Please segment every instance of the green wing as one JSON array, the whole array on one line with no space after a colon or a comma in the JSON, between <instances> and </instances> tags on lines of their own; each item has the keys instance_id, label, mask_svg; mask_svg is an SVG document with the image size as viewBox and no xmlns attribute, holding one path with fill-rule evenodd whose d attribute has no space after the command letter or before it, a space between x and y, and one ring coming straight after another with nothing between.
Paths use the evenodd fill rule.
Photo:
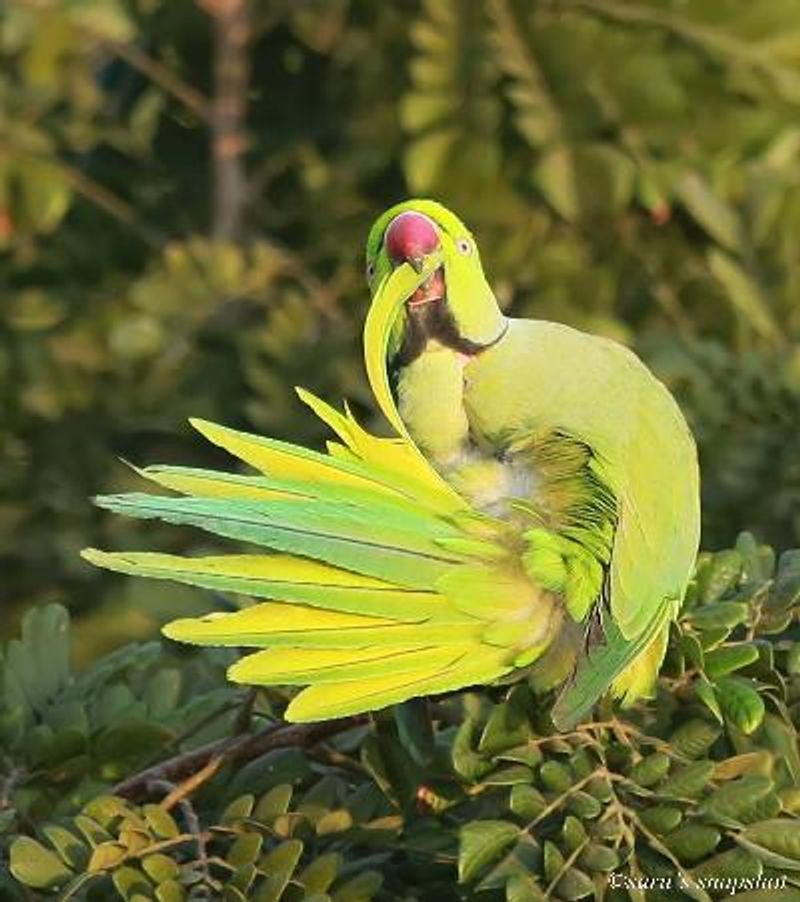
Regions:
<instances>
[{"instance_id":1,"label":"green wing","mask_svg":"<svg viewBox=\"0 0 800 902\"><path fill-rule=\"evenodd\" d=\"M230 678L241 683L304 685L285 715L292 720L317 720L379 708L417 696L496 681L539 655L557 629L558 611L518 569L507 525L476 514L431 469L421 464L418 452L405 441L375 438L362 430L349 414L341 415L308 394L303 396L343 439L324 455L206 423L199 424L204 434L262 472L254 476L172 467L150 467L140 474L181 496L134 494L98 498L97 503L115 512L192 526L254 548L253 552L193 558L153 553L85 551L83 556L96 565L132 575L171 580L235 594L256 602L236 612L174 621L163 630L172 639L204 645L226 645L257 649L230 669Z\"/></svg>"}]
</instances>

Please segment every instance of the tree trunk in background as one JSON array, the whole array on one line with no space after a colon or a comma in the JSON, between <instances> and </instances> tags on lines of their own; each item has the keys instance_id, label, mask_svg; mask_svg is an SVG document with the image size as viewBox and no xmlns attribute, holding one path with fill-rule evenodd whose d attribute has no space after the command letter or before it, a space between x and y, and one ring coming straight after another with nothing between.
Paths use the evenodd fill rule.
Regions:
<instances>
[{"instance_id":1,"label":"tree trunk in background","mask_svg":"<svg viewBox=\"0 0 800 902\"><path fill-rule=\"evenodd\" d=\"M236 240L241 236L247 195L244 155L247 143L246 122L250 70L248 53L251 35L248 0L198 0L198 4L211 16L214 30L214 92L211 115L211 125L213 188L212 235L219 240Z\"/></svg>"}]
</instances>

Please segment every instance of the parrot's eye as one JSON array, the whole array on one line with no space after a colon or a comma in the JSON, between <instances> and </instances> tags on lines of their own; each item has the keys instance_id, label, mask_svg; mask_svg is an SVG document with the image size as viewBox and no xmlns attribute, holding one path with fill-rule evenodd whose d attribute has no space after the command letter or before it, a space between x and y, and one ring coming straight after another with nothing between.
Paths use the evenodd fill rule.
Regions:
<instances>
[{"instance_id":1,"label":"parrot's eye","mask_svg":"<svg viewBox=\"0 0 800 902\"><path fill-rule=\"evenodd\" d=\"M462 238L457 240L456 245L458 252L464 255L469 255L472 251L472 244L470 240L466 238Z\"/></svg>"},{"instance_id":2,"label":"parrot's eye","mask_svg":"<svg viewBox=\"0 0 800 902\"><path fill-rule=\"evenodd\" d=\"M371 281L373 277L375 272L375 268L374 263L368 262L366 266L366 277L368 281Z\"/></svg>"}]
</instances>

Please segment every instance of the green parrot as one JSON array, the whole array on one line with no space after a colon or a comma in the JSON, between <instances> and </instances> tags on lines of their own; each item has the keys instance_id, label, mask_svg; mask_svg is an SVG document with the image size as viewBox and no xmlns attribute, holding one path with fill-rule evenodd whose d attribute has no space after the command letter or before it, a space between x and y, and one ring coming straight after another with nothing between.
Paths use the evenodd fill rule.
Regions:
<instances>
[{"instance_id":1,"label":"green parrot","mask_svg":"<svg viewBox=\"0 0 800 902\"><path fill-rule=\"evenodd\" d=\"M83 552L90 562L125 573L183 582L243 596L240 610L169 622L163 632L180 642L254 648L230 668L230 679L249 684L303 686L285 711L288 721L314 721L377 709L422 696L527 677L538 691L561 687L551 715L560 730L576 724L609 689L626 705L651 691L693 567L699 540L699 477L694 439L673 397L632 352L615 342L551 322L505 317L484 275L474 237L454 214L433 200L411 200L388 209L371 228L367 244L367 275L372 297L364 332L365 361L371 389L397 436L382 439L363 430L346 406L343 414L301 389L300 396L337 436L325 454L201 421L192 422L204 436L259 472L257 476L155 465L139 472L174 495L132 494L97 498L99 505L124 514L189 525L256 547L246 553L191 557L151 553Z\"/></svg>"}]
</instances>

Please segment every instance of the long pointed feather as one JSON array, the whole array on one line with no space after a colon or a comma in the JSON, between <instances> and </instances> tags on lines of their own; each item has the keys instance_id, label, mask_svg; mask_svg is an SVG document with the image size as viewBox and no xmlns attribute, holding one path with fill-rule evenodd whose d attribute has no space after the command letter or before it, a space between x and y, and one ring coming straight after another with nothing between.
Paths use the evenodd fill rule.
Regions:
<instances>
[{"instance_id":1,"label":"long pointed feather","mask_svg":"<svg viewBox=\"0 0 800 902\"><path fill-rule=\"evenodd\" d=\"M400 495L392 496L359 486L338 484L333 482L313 482L246 475L181 467L156 465L136 470L141 476L165 488L198 497L251 501L306 501L317 500L329 503L344 504L374 511L385 511L395 523L402 517L417 529L421 518L429 523L436 512Z\"/></svg>"},{"instance_id":2,"label":"long pointed feather","mask_svg":"<svg viewBox=\"0 0 800 902\"><path fill-rule=\"evenodd\" d=\"M168 498L149 495L131 494L119 496L103 496L95 500L98 505L128 515L199 527L215 534L317 559L410 588L427 589L455 563L464 562L464 557L436 545L431 536L435 528L446 534L455 530L440 521L428 523L426 529L422 530L422 517L414 530L400 528L387 521L385 514L367 509L357 511L319 502L307 505L296 502L227 502L214 499L186 498Z\"/></svg>"},{"instance_id":3,"label":"long pointed feather","mask_svg":"<svg viewBox=\"0 0 800 902\"><path fill-rule=\"evenodd\" d=\"M313 561L281 555L229 555L192 558L156 553L107 553L93 549L83 551L83 557L95 565L127 574L170 580L211 589L286 602L294 602L335 611L390 618L402 622L433 621L444 617L453 620L454 611L443 597L434 593L401 588L382 581Z\"/></svg>"},{"instance_id":4,"label":"long pointed feather","mask_svg":"<svg viewBox=\"0 0 800 902\"><path fill-rule=\"evenodd\" d=\"M360 426L347 407L345 416L307 390L297 387L296 391L303 402L338 435L350 451L395 485L399 476L401 486L405 486L427 505L434 503L449 510L463 508L464 502L448 484L444 483L436 472L411 444L401 439L377 437L366 431ZM340 459L345 459L339 450Z\"/></svg>"},{"instance_id":5,"label":"long pointed feather","mask_svg":"<svg viewBox=\"0 0 800 902\"><path fill-rule=\"evenodd\" d=\"M470 645L419 647L413 645L387 648L368 648L320 650L316 649L270 649L249 655L229 668L229 677L236 682L260 685L304 685L380 678L388 672L395 674L448 666L473 649Z\"/></svg>"},{"instance_id":6,"label":"long pointed feather","mask_svg":"<svg viewBox=\"0 0 800 902\"><path fill-rule=\"evenodd\" d=\"M411 481L389 473L377 463L370 465L321 454L296 445L245 433L202 420L192 419L190 423L208 439L261 472L280 478L310 482L324 482L361 487L390 497L425 498L425 493ZM452 510L466 507L465 502L443 483L440 494L447 502L444 508ZM440 499L435 495L428 500L435 506Z\"/></svg>"},{"instance_id":7,"label":"long pointed feather","mask_svg":"<svg viewBox=\"0 0 800 902\"><path fill-rule=\"evenodd\" d=\"M478 639L482 627L480 623L468 624L456 617L452 622L424 623L404 623L388 619L336 612L297 604L264 602L234 613L209 615L201 618L182 619L168 623L163 629L164 634L173 639L194 644L265 648L279 645L300 648L352 648L374 646L455 645Z\"/></svg>"},{"instance_id":8,"label":"long pointed feather","mask_svg":"<svg viewBox=\"0 0 800 902\"><path fill-rule=\"evenodd\" d=\"M315 721L373 710L404 701L414 696L447 692L473 685L492 683L510 671L506 653L477 645L444 667L423 669L406 673L391 673L374 679L355 682L326 683L309 687L293 699L286 712L287 719L297 722Z\"/></svg>"}]
</instances>

